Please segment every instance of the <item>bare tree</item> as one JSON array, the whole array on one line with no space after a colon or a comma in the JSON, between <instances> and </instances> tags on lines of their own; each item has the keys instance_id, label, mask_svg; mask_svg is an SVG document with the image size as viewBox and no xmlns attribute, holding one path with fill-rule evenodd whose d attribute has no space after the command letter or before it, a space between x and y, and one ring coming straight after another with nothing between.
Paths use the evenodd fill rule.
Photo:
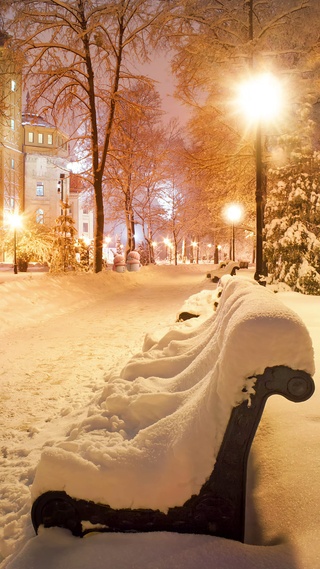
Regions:
<instances>
[{"instance_id":1,"label":"bare tree","mask_svg":"<svg viewBox=\"0 0 320 569\"><path fill-rule=\"evenodd\" d=\"M34 106L43 114L51 113L59 125L66 120L70 125L70 137L82 143L82 156L89 165L90 180L94 190L96 222L95 227L95 241L94 272L102 270L102 253L104 222L103 183L105 167L108 155L116 107L134 76L134 63L147 60L151 30L164 15L168 4L167 0L22 0L13 0L11 6L16 15L12 25L19 48L23 48L26 59L25 71Z\"/></svg>"},{"instance_id":2,"label":"bare tree","mask_svg":"<svg viewBox=\"0 0 320 569\"><path fill-rule=\"evenodd\" d=\"M159 173L159 153L164 153L163 146L164 129L159 125L162 114L160 97L151 85L137 83L131 90L126 93L126 99L119 102L116 113L113 133L111 138L110 157L107 167L107 178L106 183L112 188L113 202L117 211L125 221L127 236L126 253L136 248L135 228L137 221L143 225L150 211L144 209L145 196L149 194L149 206L150 204L150 191L154 186L156 178Z\"/></svg>"}]
</instances>

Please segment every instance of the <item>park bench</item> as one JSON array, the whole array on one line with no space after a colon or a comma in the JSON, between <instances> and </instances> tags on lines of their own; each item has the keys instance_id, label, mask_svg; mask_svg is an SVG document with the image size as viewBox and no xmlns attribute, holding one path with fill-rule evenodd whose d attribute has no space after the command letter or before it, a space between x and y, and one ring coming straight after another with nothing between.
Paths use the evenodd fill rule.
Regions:
<instances>
[{"instance_id":1,"label":"park bench","mask_svg":"<svg viewBox=\"0 0 320 569\"><path fill-rule=\"evenodd\" d=\"M239 268L242 269L248 269L249 267L249 261L243 261L243 260L239 262Z\"/></svg>"},{"instance_id":2,"label":"park bench","mask_svg":"<svg viewBox=\"0 0 320 569\"><path fill-rule=\"evenodd\" d=\"M240 269L239 263L233 261L229 261L226 265L220 267L212 271L211 270L210 277L212 282L214 283L218 283L224 275L229 275L233 276L236 275L236 271Z\"/></svg>"},{"instance_id":3,"label":"park bench","mask_svg":"<svg viewBox=\"0 0 320 569\"><path fill-rule=\"evenodd\" d=\"M233 367L235 375L238 368L252 370L244 379L243 402L232 409L213 469L198 493L189 497L182 506L171 506L166 512L153 508L114 508L109 505L68 495L63 489L63 480L54 488L50 488L34 498L31 515L36 533L40 525L47 527L58 526L70 530L74 536L82 536L91 531L118 532L142 532L165 531L217 536L244 542L245 529L246 477L249 451L267 399L274 394L281 395L293 402L302 402L310 398L314 391L313 372L313 350L308 332L298 317L278 301L276 295L257 285L236 277L228 280L222 292L219 307L210 324L214 333L212 337L212 351L216 343L220 344L220 349L229 359L232 348L237 342L242 345L247 341L252 351L252 368L245 358ZM254 345L258 334L268 354L270 366L263 360L261 372ZM272 353L273 345L283 344L281 355ZM203 324L198 335L208 334L208 324ZM123 377L134 373L135 359ZM297 354L294 346L300 346L302 355ZM279 342L274 342L274 333L279 334ZM149 363L146 359L145 367L147 376ZM198 331L192 330L190 336L195 335ZM292 358L292 369L289 362L288 358ZM256 314L254 304L259 306ZM250 392L250 405L247 396ZM253 380L254 394L251 388ZM302 369L296 369L301 364Z\"/></svg>"}]
</instances>

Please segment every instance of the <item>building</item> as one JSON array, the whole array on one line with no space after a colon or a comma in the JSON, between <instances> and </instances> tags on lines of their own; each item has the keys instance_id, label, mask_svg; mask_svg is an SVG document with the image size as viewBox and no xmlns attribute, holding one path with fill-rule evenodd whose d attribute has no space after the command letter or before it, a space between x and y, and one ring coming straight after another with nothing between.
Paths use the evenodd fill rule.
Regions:
<instances>
[{"instance_id":1,"label":"building","mask_svg":"<svg viewBox=\"0 0 320 569\"><path fill-rule=\"evenodd\" d=\"M9 53L5 49L4 45L8 37L5 33L0 31L0 221L3 226L7 221L10 213L21 210L24 204L23 187L23 164L22 141L23 132L22 127L22 82L21 73L17 67L17 63L12 60Z\"/></svg>"},{"instance_id":2,"label":"building","mask_svg":"<svg viewBox=\"0 0 320 569\"><path fill-rule=\"evenodd\" d=\"M92 241L94 233L94 216L92 208L87 203L87 195L83 178L76 174L71 172L69 186L69 202L71 207L70 210L78 232L78 236L85 239L87 242Z\"/></svg>"},{"instance_id":3,"label":"building","mask_svg":"<svg viewBox=\"0 0 320 569\"><path fill-rule=\"evenodd\" d=\"M41 117L30 113L22 114L23 142L22 150L24 163L24 212L39 223L43 223L49 226L53 226L61 211L61 200L66 201L69 195L69 176L68 167L69 157L67 136Z\"/></svg>"},{"instance_id":4,"label":"building","mask_svg":"<svg viewBox=\"0 0 320 569\"><path fill-rule=\"evenodd\" d=\"M72 174L68 169L69 159L68 136L43 118L28 111L28 95L26 112L22 112L23 96L21 67L6 48L7 34L0 30L0 227L8 227L12 213L23 213L38 223L53 227L57 218L61 213L61 201L69 200L71 213L79 236L93 239L93 213L85 205L80 178ZM0 251L0 262L5 260L5 253Z\"/></svg>"}]
</instances>

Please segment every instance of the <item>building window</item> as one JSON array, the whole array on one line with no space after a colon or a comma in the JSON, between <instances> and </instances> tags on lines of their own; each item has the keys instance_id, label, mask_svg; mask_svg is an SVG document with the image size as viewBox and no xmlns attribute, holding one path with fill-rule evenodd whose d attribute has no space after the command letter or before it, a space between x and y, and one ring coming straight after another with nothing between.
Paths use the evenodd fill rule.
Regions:
<instances>
[{"instance_id":1,"label":"building window","mask_svg":"<svg viewBox=\"0 0 320 569\"><path fill-rule=\"evenodd\" d=\"M53 143L53 136L52 134L48 134L47 138L48 144L48 145L52 145Z\"/></svg>"},{"instance_id":2,"label":"building window","mask_svg":"<svg viewBox=\"0 0 320 569\"><path fill-rule=\"evenodd\" d=\"M84 224L83 222L83 233L88 233L89 231L89 224L85 222Z\"/></svg>"},{"instance_id":3,"label":"building window","mask_svg":"<svg viewBox=\"0 0 320 569\"><path fill-rule=\"evenodd\" d=\"M39 144L43 144L43 133L38 133L38 142Z\"/></svg>"},{"instance_id":4,"label":"building window","mask_svg":"<svg viewBox=\"0 0 320 569\"><path fill-rule=\"evenodd\" d=\"M15 161L12 157L11 162L11 168L14 169L15 169Z\"/></svg>"},{"instance_id":5,"label":"building window","mask_svg":"<svg viewBox=\"0 0 320 569\"><path fill-rule=\"evenodd\" d=\"M43 182L37 182L36 193L37 196L43 196L44 194L44 186Z\"/></svg>"},{"instance_id":6,"label":"building window","mask_svg":"<svg viewBox=\"0 0 320 569\"><path fill-rule=\"evenodd\" d=\"M11 129L14 130L15 128L15 123L14 119L11 119L10 123L11 125Z\"/></svg>"},{"instance_id":7,"label":"building window","mask_svg":"<svg viewBox=\"0 0 320 569\"><path fill-rule=\"evenodd\" d=\"M16 91L16 82L15 80L11 80L11 91L14 91L12 92Z\"/></svg>"},{"instance_id":8,"label":"building window","mask_svg":"<svg viewBox=\"0 0 320 569\"><path fill-rule=\"evenodd\" d=\"M28 135L28 142L33 143L34 141L34 134L33 132L29 132Z\"/></svg>"},{"instance_id":9,"label":"building window","mask_svg":"<svg viewBox=\"0 0 320 569\"><path fill-rule=\"evenodd\" d=\"M44 224L44 211L42 209L38 209L36 212L36 223L40 224Z\"/></svg>"}]
</instances>

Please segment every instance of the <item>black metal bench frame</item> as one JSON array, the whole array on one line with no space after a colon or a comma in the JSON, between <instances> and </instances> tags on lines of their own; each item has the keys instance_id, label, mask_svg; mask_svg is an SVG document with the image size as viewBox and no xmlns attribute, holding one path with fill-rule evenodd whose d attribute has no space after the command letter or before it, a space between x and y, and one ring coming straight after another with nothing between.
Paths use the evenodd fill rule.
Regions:
<instances>
[{"instance_id":1,"label":"black metal bench frame","mask_svg":"<svg viewBox=\"0 0 320 569\"><path fill-rule=\"evenodd\" d=\"M257 377L255 385L255 393L251 398L251 406L245 401L232 411L213 471L197 495L192 496L183 506L170 508L167 513L145 509L115 509L88 501L75 499L60 491L51 491L39 496L33 504L31 513L33 526L37 532L40 525L47 527L56 526L69 529L76 536L82 536L91 531L118 532L141 532L166 531L182 533L203 534L218 536L243 542L245 530L246 477L248 456L267 398L273 394L279 394L294 402L301 402L310 398L314 391L314 383L312 377L306 372L293 370L283 365L265 369L263 374Z\"/></svg>"}]
</instances>

